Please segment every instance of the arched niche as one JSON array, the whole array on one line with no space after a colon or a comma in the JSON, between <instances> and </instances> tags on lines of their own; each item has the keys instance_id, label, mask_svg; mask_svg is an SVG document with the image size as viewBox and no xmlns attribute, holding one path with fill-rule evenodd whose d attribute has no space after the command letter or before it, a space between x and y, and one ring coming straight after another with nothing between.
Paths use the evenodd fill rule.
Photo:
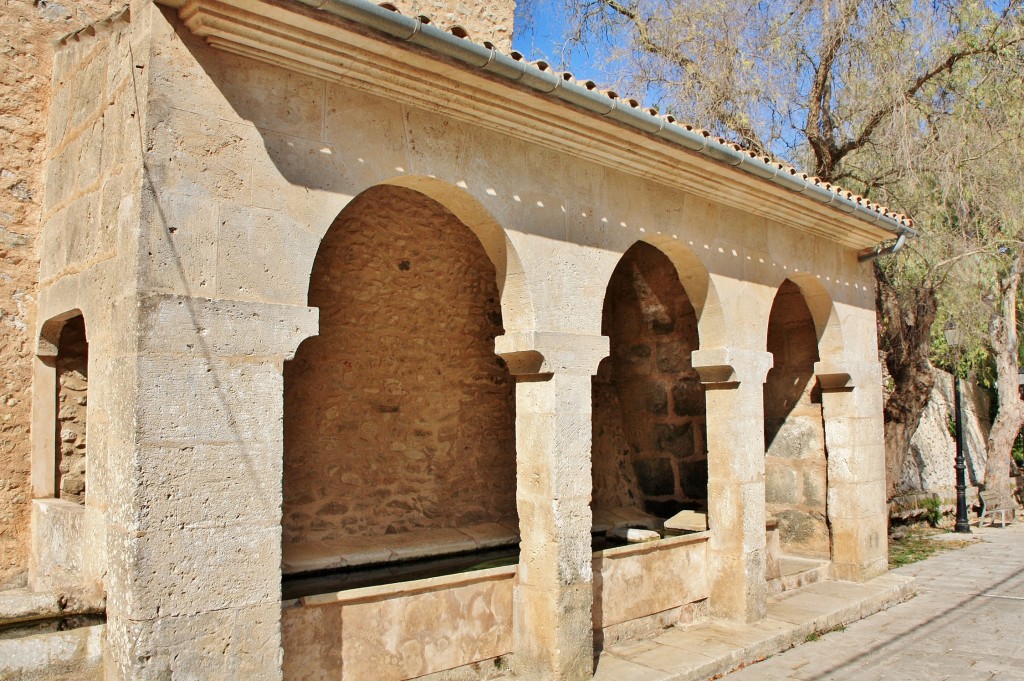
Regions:
<instances>
[{"instance_id":1,"label":"arched niche","mask_svg":"<svg viewBox=\"0 0 1024 681\"><path fill-rule=\"evenodd\" d=\"M369 188L347 204L324 236L311 271L309 305L320 309L320 335L305 340L285 369L283 523L285 573L389 561L392 556L436 555L463 550L482 526L512 542L517 531L515 492L514 385L506 367L494 353L493 338L503 333L504 308L528 315L528 307L502 305L501 282L509 293L508 274L518 266L501 230L462 192L432 180L405 179Z\"/></svg>"},{"instance_id":2,"label":"arched niche","mask_svg":"<svg viewBox=\"0 0 1024 681\"><path fill-rule=\"evenodd\" d=\"M36 365L33 389L33 454L32 473L34 496L38 498L59 498L84 507L86 500L86 477L87 455L89 350L84 314L76 308L50 318L41 325L37 345Z\"/></svg>"},{"instance_id":3,"label":"arched niche","mask_svg":"<svg viewBox=\"0 0 1024 681\"><path fill-rule=\"evenodd\" d=\"M596 532L625 523L655 527L681 510L707 511L707 461L704 389L689 357L699 347L698 313L673 259L654 245L638 241L624 253L609 280L603 308L602 333L609 337L610 351L593 380L593 506ZM691 271L688 280L695 281L702 305L708 300L708 285Z\"/></svg>"},{"instance_id":4,"label":"arched niche","mask_svg":"<svg viewBox=\"0 0 1024 681\"><path fill-rule=\"evenodd\" d=\"M691 248L678 239L662 234L651 234L631 244L630 249L637 244L645 244L653 247L659 251L672 263L679 281L685 291L696 316L702 348L724 347L729 344L724 310L712 277L704 263Z\"/></svg>"},{"instance_id":5,"label":"arched niche","mask_svg":"<svg viewBox=\"0 0 1024 681\"><path fill-rule=\"evenodd\" d=\"M786 280L798 288L813 322L818 350L819 360L838 363L844 355L845 347L842 326L831 294L816 275L808 273L793 273Z\"/></svg>"},{"instance_id":6,"label":"arched niche","mask_svg":"<svg viewBox=\"0 0 1024 681\"><path fill-rule=\"evenodd\" d=\"M820 307L820 299L807 299L802 288L788 278L780 285L773 302L767 328L767 350L773 355L773 366L768 373L764 389L765 446L765 497L767 518L778 522L782 553L810 558L829 560L831 553L831 536L827 510L827 457L820 390L815 377L815 365L820 359L821 337L827 338L826 345L832 341L829 318ZM820 321L815 319L816 306Z\"/></svg>"}]
</instances>

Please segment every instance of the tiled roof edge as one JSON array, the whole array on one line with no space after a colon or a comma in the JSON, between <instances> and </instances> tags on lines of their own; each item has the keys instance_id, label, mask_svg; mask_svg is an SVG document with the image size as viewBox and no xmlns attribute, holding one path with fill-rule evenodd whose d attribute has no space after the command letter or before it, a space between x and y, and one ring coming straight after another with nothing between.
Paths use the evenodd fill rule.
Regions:
<instances>
[{"instance_id":1,"label":"tiled roof edge","mask_svg":"<svg viewBox=\"0 0 1024 681\"><path fill-rule=\"evenodd\" d=\"M58 45L64 46L71 41L78 41L85 37L90 37L96 35L97 29L120 22L129 23L131 18L129 6L126 4L119 9L104 17L78 29L62 36L56 41Z\"/></svg>"},{"instance_id":2,"label":"tiled roof edge","mask_svg":"<svg viewBox=\"0 0 1024 681\"><path fill-rule=\"evenodd\" d=\"M296 0L302 4L366 26L551 96L739 169L822 203L900 236L917 237L912 219L848 191L765 156L761 156L704 130L677 121L670 115L660 115L654 108L645 108L635 99L622 97L610 90L600 90L593 81L579 81L569 72L556 72L544 61L529 62L517 51L505 55L488 42L474 43L463 28L455 26L447 32L432 25L427 17L411 17L401 14L394 5L387 3L378 6L367 0Z\"/></svg>"}]
</instances>

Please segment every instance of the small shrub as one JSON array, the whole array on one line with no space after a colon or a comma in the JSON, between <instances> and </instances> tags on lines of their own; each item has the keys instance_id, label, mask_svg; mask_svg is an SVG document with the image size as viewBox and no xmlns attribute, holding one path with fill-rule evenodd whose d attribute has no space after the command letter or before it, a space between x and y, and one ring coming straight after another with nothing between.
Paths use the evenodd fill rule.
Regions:
<instances>
[{"instance_id":1,"label":"small shrub","mask_svg":"<svg viewBox=\"0 0 1024 681\"><path fill-rule=\"evenodd\" d=\"M937 527L942 520L941 501L935 497L929 497L921 500L920 505L924 511L924 519L928 522L931 527Z\"/></svg>"}]
</instances>

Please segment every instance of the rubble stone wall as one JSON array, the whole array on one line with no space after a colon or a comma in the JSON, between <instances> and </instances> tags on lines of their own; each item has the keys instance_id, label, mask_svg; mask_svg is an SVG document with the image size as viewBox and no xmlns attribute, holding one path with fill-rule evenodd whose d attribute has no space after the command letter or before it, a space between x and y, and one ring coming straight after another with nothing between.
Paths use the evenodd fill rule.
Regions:
<instances>
[{"instance_id":1,"label":"rubble stone wall","mask_svg":"<svg viewBox=\"0 0 1024 681\"><path fill-rule=\"evenodd\" d=\"M514 0L478 0L472 3L454 3L449 0L395 0L393 4L404 14L411 16L423 15L429 18L433 24L445 29L457 26L467 31L469 38L477 43L492 42L500 51L507 52L511 50L515 4Z\"/></svg>"},{"instance_id":2,"label":"rubble stone wall","mask_svg":"<svg viewBox=\"0 0 1024 681\"><path fill-rule=\"evenodd\" d=\"M86 492L88 355L88 345L83 317L78 315L67 322L61 332L56 366L57 374L57 407L58 413L56 443L57 468L56 497L84 505Z\"/></svg>"},{"instance_id":3,"label":"rubble stone wall","mask_svg":"<svg viewBox=\"0 0 1024 681\"><path fill-rule=\"evenodd\" d=\"M704 390L690 361L690 353L698 347L697 318L672 262L658 249L640 241L623 255L611 278L605 300L602 332L610 337L610 357L603 361L593 381L593 432L594 508L636 507L659 517L670 517L683 508L707 511L707 455L704 430L705 420Z\"/></svg>"},{"instance_id":4,"label":"rubble stone wall","mask_svg":"<svg viewBox=\"0 0 1024 681\"><path fill-rule=\"evenodd\" d=\"M896 516L914 515L922 497L937 496L947 505L955 504L955 444L951 431L954 399L952 377L946 372L936 370L936 382L918 428L911 441L910 450L904 462L891 511ZM991 426L990 418L991 398L983 388L968 381L961 381L965 453L968 477L968 502L973 505L977 500L977 483L984 478L986 462L986 444Z\"/></svg>"}]
</instances>

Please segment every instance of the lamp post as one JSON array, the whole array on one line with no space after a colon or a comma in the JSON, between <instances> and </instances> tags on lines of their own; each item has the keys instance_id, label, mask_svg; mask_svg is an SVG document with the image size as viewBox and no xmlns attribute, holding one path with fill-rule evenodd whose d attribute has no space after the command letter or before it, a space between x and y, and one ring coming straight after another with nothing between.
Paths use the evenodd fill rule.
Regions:
<instances>
[{"instance_id":1,"label":"lamp post","mask_svg":"<svg viewBox=\"0 0 1024 681\"><path fill-rule=\"evenodd\" d=\"M1018 389L1023 399L1024 397L1024 367L1020 367L1018 370ZM1016 440L1015 450L1019 451L1022 445L1021 441L1024 431L1018 433Z\"/></svg>"},{"instance_id":2,"label":"lamp post","mask_svg":"<svg viewBox=\"0 0 1024 681\"><path fill-rule=\"evenodd\" d=\"M953 379L954 383L955 439L955 446L956 494L957 498L956 519L954 531L958 533L971 533L968 516L966 496L966 468L963 443L963 436L961 398L959 379L954 372ZM956 325L951 321L945 326L944 333L947 343L958 358L962 340L962 336Z\"/></svg>"}]
</instances>

